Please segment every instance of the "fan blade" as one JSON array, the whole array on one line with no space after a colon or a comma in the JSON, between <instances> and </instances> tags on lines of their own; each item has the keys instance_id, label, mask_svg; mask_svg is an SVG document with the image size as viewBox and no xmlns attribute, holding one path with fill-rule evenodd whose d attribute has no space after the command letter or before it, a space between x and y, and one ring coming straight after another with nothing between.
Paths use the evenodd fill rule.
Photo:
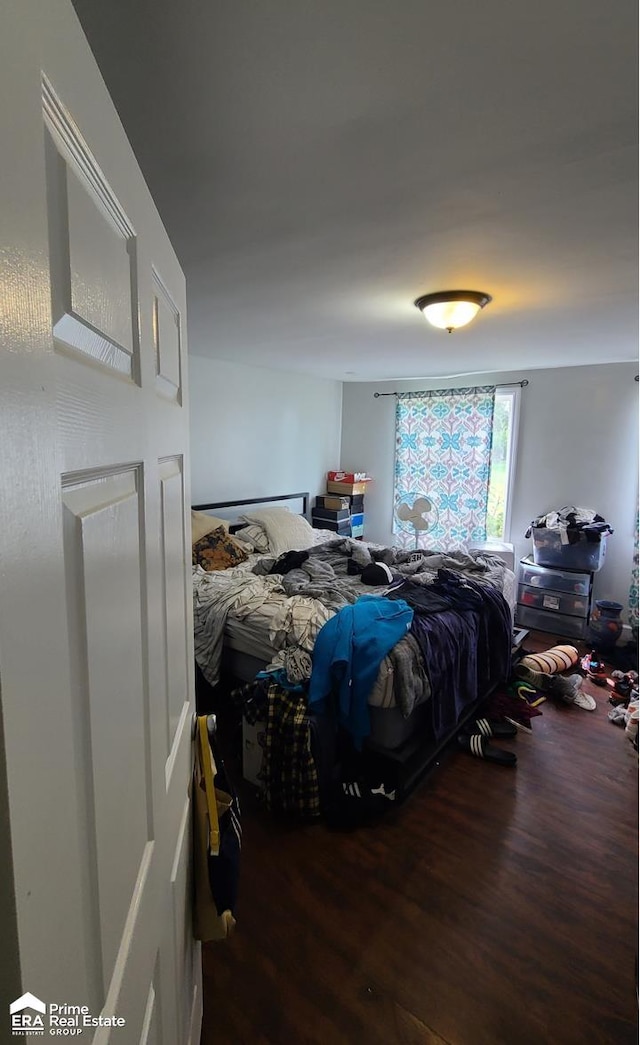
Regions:
<instances>
[{"instance_id":1,"label":"fan blade","mask_svg":"<svg viewBox=\"0 0 640 1045\"><path fill-rule=\"evenodd\" d=\"M414 512L418 512L422 514L426 512L431 512L433 509L433 504L428 498L424 497L418 497L414 503L413 508Z\"/></svg>"}]
</instances>

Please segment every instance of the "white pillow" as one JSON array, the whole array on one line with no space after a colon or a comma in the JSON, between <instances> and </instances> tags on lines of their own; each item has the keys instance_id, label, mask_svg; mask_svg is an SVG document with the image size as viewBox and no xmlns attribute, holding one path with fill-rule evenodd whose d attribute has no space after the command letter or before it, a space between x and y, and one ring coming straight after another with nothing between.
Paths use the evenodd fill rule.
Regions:
<instances>
[{"instance_id":1,"label":"white pillow","mask_svg":"<svg viewBox=\"0 0 640 1045\"><path fill-rule=\"evenodd\" d=\"M266 533L261 525L256 524L252 525L248 525L234 532L234 536L247 544L247 546L259 553L263 554L269 552L269 541Z\"/></svg>"},{"instance_id":2,"label":"white pillow","mask_svg":"<svg viewBox=\"0 0 640 1045\"><path fill-rule=\"evenodd\" d=\"M344 539L335 531L317 528L313 528L313 545L315 546L332 541Z\"/></svg>"},{"instance_id":3,"label":"white pillow","mask_svg":"<svg viewBox=\"0 0 640 1045\"><path fill-rule=\"evenodd\" d=\"M223 527L228 533L229 527L229 522L215 517L204 512L200 512L191 510L192 544L196 544L203 537L217 529Z\"/></svg>"},{"instance_id":4,"label":"white pillow","mask_svg":"<svg viewBox=\"0 0 640 1045\"><path fill-rule=\"evenodd\" d=\"M302 550L313 546L314 540L314 533L313 529L304 517L293 513L288 508L264 508L250 511L243 516L248 522L259 524L267 534L270 553L278 556L292 550Z\"/></svg>"}]
</instances>

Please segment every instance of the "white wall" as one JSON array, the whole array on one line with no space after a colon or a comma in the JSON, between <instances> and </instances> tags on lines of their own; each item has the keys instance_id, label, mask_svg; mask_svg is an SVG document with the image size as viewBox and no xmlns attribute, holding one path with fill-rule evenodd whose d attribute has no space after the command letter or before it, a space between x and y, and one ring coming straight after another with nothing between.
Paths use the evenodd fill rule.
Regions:
<instances>
[{"instance_id":1,"label":"white wall","mask_svg":"<svg viewBox=\"0 0 640 1045\"><path fill-rule=\"evenodd\" d=\"M342 384L338 382L224 362L191 355L189 361L191 432L191 486L192 504L307 491L314 495L324 491L327 470L339 467Z\"/></svg>"},{"instance_id":2,"label":"white wall","mask_svg":"<svg viewBox=\"0 0 640 1045\"><path fill-rule=\"evenodd\" d=\"M595 578L595 597L615 599L627 607L633 548L635 514L638 502L638 401L637 364L617 364L494 374L476 374L471 378L443 381L409 381L381 383L354 383L344 384L341 467L346 470L366 470L373 478L365 503L365 538L386 543L391 540L395 430L395 396L374 399L373 392L501 383L527 378L530 383L522 392L510 539L515 545L518 558L531 552L531 542L523 536L530 521L541 513L568 504L594 507L616 530L608 543L605 565Z\"/></svg>"}]
</instances>

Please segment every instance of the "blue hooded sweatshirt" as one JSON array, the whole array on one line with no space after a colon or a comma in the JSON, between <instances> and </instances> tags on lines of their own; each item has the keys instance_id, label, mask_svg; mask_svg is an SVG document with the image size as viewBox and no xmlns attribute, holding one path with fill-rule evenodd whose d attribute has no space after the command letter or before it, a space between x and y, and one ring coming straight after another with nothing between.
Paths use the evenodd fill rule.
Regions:
<instances>
[{"instance_id":1,"label":"blue hooded sweatshirt","mask_svg":"<svg viewBox=\"0 0 640 1045\"><path fill-rule=\"evenodd\" d=\"M321 713L327 711L327 698L336 692L339 724L345 727L352 736L357 749L361 748L363 739L370 733L368 699L376 679L382 660L410 628L413 617L413 609L403 600L390 600L380 596L364 595L352 605L344 607L323 626L317 637L313 653L313 664L309 690L309 709Z\"/></svg>"}]
</instances>

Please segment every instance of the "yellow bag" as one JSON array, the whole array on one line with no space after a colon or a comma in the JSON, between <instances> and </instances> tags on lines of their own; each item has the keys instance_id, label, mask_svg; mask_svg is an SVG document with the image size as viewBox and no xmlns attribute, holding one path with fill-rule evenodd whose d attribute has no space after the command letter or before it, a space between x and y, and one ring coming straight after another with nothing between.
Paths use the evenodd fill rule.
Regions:
<instances>
[{"instance_id":1,"label":"yellow bag","mask_svg":"<svg viewBox=\"0 0 640 1045\"><path fill-rule=\"evenodd\" d=\"M237 894L241 840L240 811L237 797L227 779L222 761L214 759L207 727L207 716L198 716L195 746L195 759L192 792L194 891L194 937L203 941L225 940L233 931L236 924L234 913Z\"/></svg>"}]
</instances>

